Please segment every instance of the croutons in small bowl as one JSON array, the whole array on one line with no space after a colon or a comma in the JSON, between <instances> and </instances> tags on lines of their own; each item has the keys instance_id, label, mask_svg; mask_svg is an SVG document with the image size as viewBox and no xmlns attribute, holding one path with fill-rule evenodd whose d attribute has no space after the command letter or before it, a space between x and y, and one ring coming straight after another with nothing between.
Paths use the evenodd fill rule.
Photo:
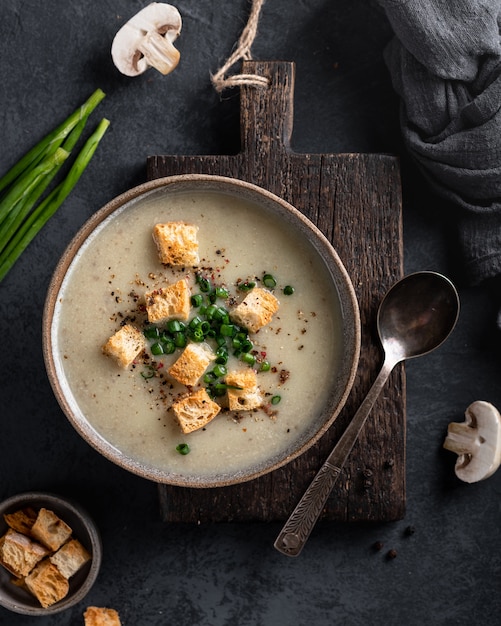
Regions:
<instances>
[{"instance_id":1,"label":"croutons in small bowl","mask_svg":"<svg viewBox=\"0 0 501 626\"><path fill-rule=\"evenodd\" d=\"M43 616L61 612L80 602L90 590L96 579L100 568L102 548L99 533L88 513L77 504L54 494L37 492L29 492L10 497L0 504L0 605L15 613L36 616Z\"/></svg>"}]
</instances>

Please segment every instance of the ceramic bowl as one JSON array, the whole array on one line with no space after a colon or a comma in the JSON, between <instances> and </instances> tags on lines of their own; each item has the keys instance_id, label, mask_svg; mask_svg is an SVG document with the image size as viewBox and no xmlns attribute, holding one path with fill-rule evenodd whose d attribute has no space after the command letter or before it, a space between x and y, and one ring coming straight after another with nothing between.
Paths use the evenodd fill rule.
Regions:
<instances>
[{"instance_id":1,"label":"ceramic bowl","mask_svg":"<svg viewBox=\"0 0 501 626\"><path fill-rule=\"evenodd\" d=\"M7 513L12 513L24 508L30 507L36 510L44 508L52 511L71 527L73 531L72 537L78 539L91 555L91 559L70 579L70 589L67 596L50 607L44 608L30 592L12 583L13 576L4 567L0 566L0 605L13 612L33 616L45 616L61 612L79 603L88 594L96 579L101 565L102 547L100 538L97 528L88 513L78 504L54 494L38 492L29 492L10 497L0 504L0 536L4 535L8 528L3 516Z\"/></svg>"},{"instance_id":2,"label":"ceramic bowl","mask_svg":"<svg viewBox=\"0 0 501 626\"><path fill-rule=\"evenodd\" d=\"M353 382L358 362L360 343L360 322L358 306L351 281L338 255L324 235L298 210L277 196L255 185L226 177L203 175L182 175L155 180L137 187L114 199L91 217L70 243L56 269L48 291L43 320L43 350L48 376L60 406L74 427L87 442L108 459L125 469L155 482L190 487L216 487L247 481L283 466L312 446L332 424L345 402ZM132 431L126 433L131 447L136 446L138 453L132 452L109 436L108 423L97 423L93 416L94 406L83 406L94 392L92 380L101 382L109 374L98 371L101 363L93 362L91 376L84 372L71 376L67 372L69 358L96 359L99 347L99 337L92 343L93 357L87 355L88 344L61 347L61 332L68 333L61 320L65 301L74 302L70 284L81 286L78 278L83 258L94 273L90 296L80 308L88 307L88 314L78 313L80 322L66 311L66 324L86 327L79 340L88 341L95 313L110 317L110 311L103 308L105 299L111 293L119 302L131 289L140 292L150 275L145 269L135 285L123 282L118 289L112 284L132 255L136 260L152 247L151 226L146 234L142 223L147 215L153 226L156 219L166 221L160 207L168 206L175 219L190 218L192 207L205 199L209 197L212 204L199 210L200 223L208 228L213 215L222 229L230 227L232 240L228 244L229 250L241 236L241 247L253 245L248 221L247 230L239 228L238 220L250 215L263 227L254 238L267 231L285 232L294 242L276 243L297 251L303 246L322 270L324 292L332 301L338 319L335 336L325 337L339 352L339 361L334 372L327 369L318 373L327 391L322 406L316 408L314 414L296 415L305 422L287 432L287 443L272 449L238 469L231 465L236 446L220 452L228 461L228 466L199 473L194 469L195 453L182 461L172 452L174 444L169 443L165 455L172 454L172 467L163 456L163 450L156 453L156 460L141 459L142 446L146 449L151 438L162 438L165 431L157 430L155 435L148 434L149 425L138 427L135 435L129 412L135 411L123 400L129 389L110 407L109 415L123 401L123 413L106 419ZM305 307L308 316L316 304L301 301L299 296L294 305L298 310ZM115 243L100 244L105 232L112 232ZM204 444L213 436L217 428L209 424ZM114 246L120 249L120 262L115 260ZM265 441L267 434L261 432L254 440ZM308 268L299 266L308 281ZM238 247L232 250L233 259L239 256ZM190 441L197 441L197 434L192 432ZM275 241L270 240L268 248L275 248ZM289 416L295 409L295 405L289 409ZM133 266L127 270L133 276ZM203 453L211 455L211 448Z\"/></svg>"}]
</instances>

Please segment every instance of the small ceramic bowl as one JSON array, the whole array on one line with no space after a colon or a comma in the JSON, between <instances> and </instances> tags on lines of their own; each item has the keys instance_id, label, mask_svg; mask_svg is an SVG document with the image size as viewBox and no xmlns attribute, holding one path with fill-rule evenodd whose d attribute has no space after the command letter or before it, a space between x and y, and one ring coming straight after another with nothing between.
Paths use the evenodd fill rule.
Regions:
<instances>
[{"instance_id":1,"label":"small ceramic bowl","mask_svg":"<svg viewBox=\"0 0 501 626\"><path fill-rule=\"evenodd\" d=\"M100 538L97 528L87 512L77 504L54 494L35 492L29 492L11 497L0 504L0 536L4 535L8 528L3 515L28 507L35 509L46 508L52 511L71 527L73 531L72 537L78 539L91 555L91 559L70 579L70 587L68 595L63 599L48 608L43 608L34 595L22 588L12 583L13 575L0 565L0 605L15 613L33 616L45 616L61 612L79 603L88 593L95 581L101 565L102 547Z\"/></svg>"}]
</instances>

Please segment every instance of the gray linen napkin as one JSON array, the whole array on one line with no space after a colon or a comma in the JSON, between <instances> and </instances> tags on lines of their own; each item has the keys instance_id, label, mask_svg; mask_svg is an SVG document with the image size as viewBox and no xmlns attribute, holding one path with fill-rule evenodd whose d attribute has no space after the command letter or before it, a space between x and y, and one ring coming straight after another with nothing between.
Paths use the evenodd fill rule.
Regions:
<instances>
[{"instance_id":1,"label":"gray linen napkin","mask_svg":"<svg viewBox=\"0 0 501 626\"><path fill-rule=\"evenodd\" d=\"M435 191L451 202L459 235L460 251L464 261L465 280L472 286L501 273L501 0L376 0L384 9L395 34L385 51L385 59L391 75L393 86L401 99L401 126L405 144Z\"/></svg>"}]
</instances>

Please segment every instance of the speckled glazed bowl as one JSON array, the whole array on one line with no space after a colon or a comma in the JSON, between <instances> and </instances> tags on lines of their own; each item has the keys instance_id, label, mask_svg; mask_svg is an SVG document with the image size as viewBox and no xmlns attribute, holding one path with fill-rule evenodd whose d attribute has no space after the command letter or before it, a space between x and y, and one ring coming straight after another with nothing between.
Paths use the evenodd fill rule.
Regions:
<instances>
[{"instance_id":1,"label":"speckled glazed bowl","mask_svg":"<svg viewBox=\"0 0 501 626\"><path fill-rule=\"evenodd\" d=\"M8 513L12 513L22 509L30 507L37 510L43 507L52 511L66 523L70 526L73 532L72 537L78 539L90 554L92 558L75 574L70 579L70 587L68 595L58 602L47 608L43 608L35 597L29 591L12 583L13 575L0 565L0 605L13 612L31 616L46 616L61 612L75 605L83 600L95 582L101 566L102 550L100 535L93 521L87 512L78 504L54 494L39 492L28 492L10 497L0 504L0 536L4 535L8 528L3 516Z\"/></svg>"},{"instance_id":2,"label":"speckled glazed bowl","mask_svg":"<svg viewBox=\"0 0 501 626\"><path fill-rule=\"evenodd\" d=\"M360 323L358 306L350 278L333 247L319 230L295 208L270 192L240 180L208 175L184 175L155 180L139 186L114 199L91 217L74 238L59 262L49 288L44 314L43 331L44 354L48 375L59 404L74 427L87 442L108 459L129 471L156 482L191 487L214 487L244 482L283 466L313 445L335 420L350 391L358 363L360 343ZM138 427L132 416L143 409L132 408L137 392L122 391L100 418L106 392L92 387L112 375L122 385L123 375L108 374L102 355L97 356L106 332L92 337L93 312L100 311L109 320L115 313L104 304L110 293L119 301L158 285L145 285L166 268L137 270L135 282L117 284L126 264L145 255L153 262L151 228L157 221L186 220L200 225L201 264L227 262L227 267L241 264L238 271L272 269L279 279L292 280L298 288L292 300L281 294L279 317L284 326L288 309L294 309L294 315L311 316L297 332L297 346L301 343L300 334L315 327L315 300L328 300L330 304L324 308L322 323L333 329L316 340L318 348L326 354L323 363L317 355L299 366L312 378L308 391L311 401L297 394L291 383L291 393L284 392L279 417L268 426L256 425L259 420L253 415L245 423L218 416L203 432L190 433L186 439L193 451L182 459L172 450L184 439L177 435L172 419L159 414L147 424L144 419ZM68 309L85 287L80 279L92 264L94 275L85 302ZM93 376L87 377L87 370L69 374L70 358L91 359ZM267 335L271 358L278 354L275 336L280 332L286 337L289 328L278 328L278 321ZM87 327L79 346L64 341L72 325ZM235 437L235 422L245 439L226 445L225 419L231 437ZM273 267L275 251L289 249L287 259ZM319 298L312 297L308 289L317 282ZM156 440L167 441L165 449L153 450ZM329 360L331 351L337 353L335 366ZM274 434L283 427L284 442ZM197 467L198 459L207 459L202 470ZM123 443L116 429L122 429L127 442ZM141 457L150 446L152 451L146 459ZM115 248L119 248L121 256L117 263ZM290 256L294 269L287 269ZM123 402L123 414L116 406ZM135 274L132 265L128 275Z\"/></svg>"}]
</instances>

